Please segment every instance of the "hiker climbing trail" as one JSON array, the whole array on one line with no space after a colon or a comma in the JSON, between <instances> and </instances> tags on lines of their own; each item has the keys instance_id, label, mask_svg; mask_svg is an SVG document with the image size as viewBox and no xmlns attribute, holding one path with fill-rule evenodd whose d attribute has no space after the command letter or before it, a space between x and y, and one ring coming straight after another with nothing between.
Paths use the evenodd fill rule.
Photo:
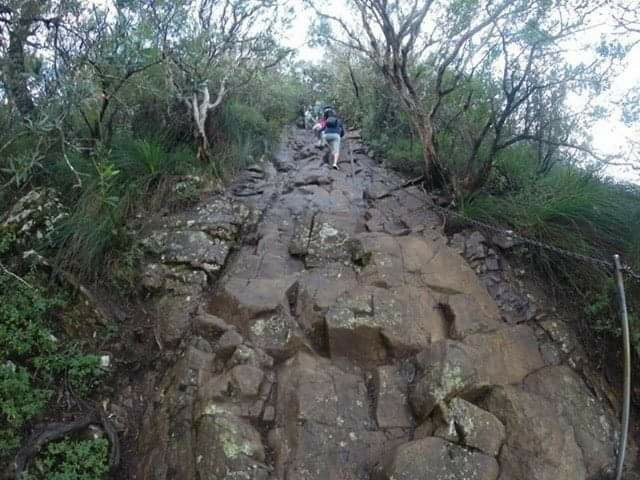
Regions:
<instances>
[{"instance_id":1,"label":"hiker climbing trail","mask_svg":"<svg viewBox=\"0 0 640 480\"><path fill-rule=\"evenodd\" d=\"M326 165L309 132L291 131L274 160L246 168L225 195L216 196L193 210L164 220L144 241L151 256L144 275L146 287L154 291L160 345L178 352L176 362L151 385L138 448L134 479L186 479L361 480L472 479L574 480L596 478L613 467L616 421L604 405L597 401L578 373L540 348L544 331L533 321L509 321L465 259L449 246L437 228L440 222L421 188L409 187L372 201L402 180L365 155L354 134L348 144L354 156L344 155L337 171Z\"/></svg>"}]
</instances>

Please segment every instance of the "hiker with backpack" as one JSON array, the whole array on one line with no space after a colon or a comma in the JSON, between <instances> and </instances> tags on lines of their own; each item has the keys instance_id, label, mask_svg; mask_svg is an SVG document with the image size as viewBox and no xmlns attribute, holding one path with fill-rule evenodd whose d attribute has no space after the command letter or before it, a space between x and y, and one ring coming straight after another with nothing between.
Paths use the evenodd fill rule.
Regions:
<instances>
[{"instance_id":1,"label":"hiker with backpack","mask_svg":"<svg viewBox=\"0 0 640 480\"><path fill-rule=\"evenodd\" d=\"M331 108L326 108L323 115L324 125L320 130L322 141L325 144L329 145L332 155L332 162L331 167L337 170L340 151L341 140L345 133L342 123Z\"/></svg>"}]
</instances>

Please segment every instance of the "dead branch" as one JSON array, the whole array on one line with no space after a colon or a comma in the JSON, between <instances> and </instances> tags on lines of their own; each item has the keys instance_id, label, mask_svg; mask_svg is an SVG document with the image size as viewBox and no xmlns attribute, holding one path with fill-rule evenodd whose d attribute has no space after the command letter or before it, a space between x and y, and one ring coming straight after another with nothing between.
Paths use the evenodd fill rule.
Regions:
<instances>
[{"instance_id":1,"label":"dead branch","mask_svg":"<svg viewBox=\"0 0 640 480\"><path fill-rule=\"evenodd\" d=\"M120 464L120 446L118 436L114 426L102 411L94 410L71 422L63 423L50 423L39 428L26 440L25 445L18 452L15 458L13 466L16 480L20 480L27 471L29 464L48 443L58 440L70 434L77 433L82 431L92 424L101 425L108 437L110 444L109 466L111 470Z\"/></svg>"}]
</instances>

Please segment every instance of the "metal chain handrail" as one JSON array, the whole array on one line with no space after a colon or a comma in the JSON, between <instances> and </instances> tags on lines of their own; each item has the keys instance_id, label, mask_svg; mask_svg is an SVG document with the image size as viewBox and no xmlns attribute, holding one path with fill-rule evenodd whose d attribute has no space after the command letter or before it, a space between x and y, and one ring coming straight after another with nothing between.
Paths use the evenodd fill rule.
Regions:
<instances>
[{"instance_id":1,"label":"metal chain handrail","mask_svg":"<svg viewBox=\"0 0 640 480\"><path fill-rule=\"evenodd\" d=\"M432 207L436 210L446 215L451 215L462 219L479 227L511 237L521 242L543 249L551 251L559 255L567 257L599 267L603 267L613 272L616 268L614 262L574 252L533 239L524 236L512 230L502 228L477 220L471 218L461 213L440 206L434 203ZM640 281L640 274L636 273L631 267L626 264L622 266L622 272L637 281Z\"/></svg>"},{"instance_id":2,"label":"metal chain handrail","mask_svg":"<svg viewBox=\"0 0 640 480\"><path fill-rule=\"evenodd\" d=\"M459 212L438 205L433 202L428 206L445 215L452 215L481 228L508 236L530 245L553 252L559 255L567 257L599 267L607 269L611 272L617 270L614 262L574 252L526 237L510 229L506 229L471 218ZM632 279L640 283L640 274L636 272L627 264L623 264L621 270L625 274ZM397 184L393 190L399 190L404 187Z\"/></svg>"}]
</instances>

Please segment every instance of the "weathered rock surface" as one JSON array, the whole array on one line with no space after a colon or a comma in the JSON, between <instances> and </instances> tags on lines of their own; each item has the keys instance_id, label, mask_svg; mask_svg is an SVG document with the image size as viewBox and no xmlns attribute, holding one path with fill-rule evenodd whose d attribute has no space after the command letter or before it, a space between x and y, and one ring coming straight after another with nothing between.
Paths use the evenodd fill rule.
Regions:
<instances>
[{"instance_id":1,"label":"weathered rock surface","mask_svg":"<svg viewBox=\"0 0 640 480\"><path fill-rule=\"evenodd\" d=\"M497 456L505 439L505 427L494 415L460 398L453 398L440 412L441 421L445 423L435 430L434 436L443 438L449 441L477 449L493 457Z\"/></svg>"},{"instance_id":2,"label":"weathered rock surface","mask_svg":"<svg viewBox=\"0 0 640 480\"><path fill-rule=\"evenodd\" d=\"M505 425L507 434L505 443L500 452L500 479L561 480L574 480L585 479L587 474L582 452L576 442L573 428L556 410L548 401L541 397L512 386L495 387L480 403L481 407L491 412Z\"/></svg>"},{"instance_id":3,"label":"weathered rock surface","mask_svg":"<svg viewBox=\"0 0 640 480\"><path fill-rule=\"evenodd\" d=\"M4 228L15 235L16 241L21 248L51 247L52 237L55 230L65 218L69 216L68 212L60 201L58 192L50 188L34 188L21 198L12 206L7 215L0 224Z\"/></svg>"},{"instance_id":4,"label":"weathered rock surface","mask_svg":"<svg viewBox=\"0 0 640 480\"><path fill-rule=\"evenodd\" d=\"M494 458L479 452L465 449L440 438L429 437L411 442L399 446L384 463L376 468L374 480L447 480L451 479L480 480L494 480L498 478L499 468L498 464Z\"/></svg>"},{"instance_id":5,"label":"weathered rock surface","mask_svg":"<svg viewBox=\"0 0 640 480\"><path fill-rule=\"evenodd\" d=\"M414 390L411 396L412 404L417 414L422 418L428 416L437 404L457 396L473 398L483 392L488 386L516 384L521 382L528 374L544 366L537 344L535 336L529 327L521 325L515 327L505 328L492 333L470 335L462 342L451 340L441 340L418 354L416 358L419 374Z\"/></svg>"},{"instance_id":6,"label":"weathered rock surface","mask_svg":"<svg viewBox=\"0 0 640 480\"><path fill-rule=\"evenodd\" d=\"M344 372L327 361L304 354L298 354L284 364L278 375L278 389L276 409L276 426L270 437L271 445L276 451L276 473L278 478L306 480L335 478L348 479L360 479L366 477L377 452L381 452L386 439L382 433L374 431L375 427L370 417L366 386L361 376Z\"/></svg>"},{"instance_id":7,"label":"weathered rock surface","mask_svg":"<svg viewBox=\"0 0 640 480\"><path fill-rule=\"evenodd\" d=\"M375 409L375 415L378 427L383 429L390 428L408 428L413 426L414 422L410 409L408 399L408 384L410 379L403 373L399 367L391 366L384 366L377 368L374 374L375 398L376 398Z\"/></svg>"},{"instance_id":8,"label":"weathered rock surface","mask_svg":"<svg viewBox=\"0 0 640 480\"><path fill-rule=\"evenodd\" d=\"M577 373L567 366L558 366L545 368L532 374L525 379L524 386L526 390L545 398L554 406L557 413L566 419L573 428L577 443L583 454L589 478L599 478L603 475L611 474L613 470L616 456L614 452L615 438L614 429L610 416L593 396Z\"/></svg>"},{"instance_id":9,"label":"weathered rock surface","mask_svg":"<svg viewBox=\"0 0 640 480\"><path fill-rule=\"evenodd\" d=\"M414 353L430 345L432 341L444 338L445 328L442 317L434 307L428 291L405 286L403 290L393 292L376 287L363 287L346 293L329 309L325 317L330 354L334 357L346 357L359 362L383 362L391 354L398 358Z\"/></svg>"},{"instance_id":10,"label":"weathered rock surface","mask_svg":"<svg viewBox=\"0 0 640 480\"><path fill-rule=\"evenodd\" d=\"M371 200L403 180L356 152L353 169L330 170L323 162L322 155L301 132L273 162L251 165L234 181L231 190L243 203L220 196L181 215L170 216L147 235L143 284L158 321L159 342L168 359L178 358L150 389L133 479L410 480L575 480L595 477L613 456L609 418L577 375L566 366L545 368L549 363L561 364L569 353L579 350L568 333L542 321L542 328L523 323L536 320L534 301L524 301L501 276L504 263L490 242L480 234L455 236L451 244L434 229L440 224L424 192L414 186ZM507 239L500 248L512 248Z\"/></svg>"}]
</instances>

